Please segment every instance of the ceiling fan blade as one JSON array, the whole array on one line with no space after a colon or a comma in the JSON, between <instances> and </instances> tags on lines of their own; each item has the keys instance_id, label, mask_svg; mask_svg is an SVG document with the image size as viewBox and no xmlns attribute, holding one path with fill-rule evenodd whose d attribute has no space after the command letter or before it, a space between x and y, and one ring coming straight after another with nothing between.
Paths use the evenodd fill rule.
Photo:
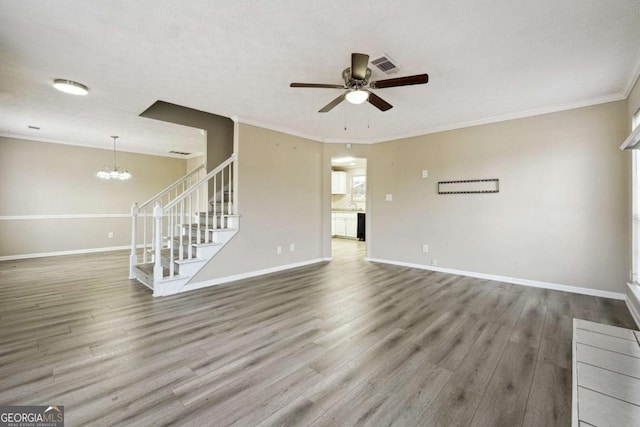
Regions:
<instances>
[{"instance_id":1,"label":"ceiling fan blade","mask_svg":"<svg viewBox=\"0 0 640 427\"><path fill-rule=\"evenodd\" d=\"M370 87L379 89L384 88L402 86L422 84L428 83L428 74L420 74L416 75L389 79L375 81L370 83Z\"/></svg>"},{"instance_id":2,"label":"ceiling fan blade","mask_svg":"<svg viewBox=\"0 0 640 427\"><path fill-rule=\"evenodd\" d=\"M295 88L328 88L345 89L344 85L332 84L328 84L306 83L292 83L291 82L290 87Z\"/></svg>"},{"instance_id":3,"label":"ceiling fan blade","mask_svg":"<svg viewBox=\"0 0 640 427\"><path fill-rule=\"evenodd\" d=\"M342 94L336 98L324 107L323 108L319 110L319 112L324 113L328 112L343 101L345 98L345 94Z\"/></svg>"},{"instance_id":4,"label":"ceiling fan blade","mask_svg":"<svg viewBox=\"0 0 640 427\"><path fill-rule=\"evenodd\" d=\"M368 55L359 53L352 53L351 60L351 75L352 79L359 80L363 80L366 78L366 74L369 57Z\"/></svg>"},{"instance_id":5,"label":"ceiling fan blade","mask_svg":"<svg viewBox=\"0 0 640 427\"><path fill-rule=\"evenodd\" d=\"M369 95L368 102L370 103L383 112L393 108L393 106L385 101L374 93L370 92Z\"/></svg>"}]
</instances>

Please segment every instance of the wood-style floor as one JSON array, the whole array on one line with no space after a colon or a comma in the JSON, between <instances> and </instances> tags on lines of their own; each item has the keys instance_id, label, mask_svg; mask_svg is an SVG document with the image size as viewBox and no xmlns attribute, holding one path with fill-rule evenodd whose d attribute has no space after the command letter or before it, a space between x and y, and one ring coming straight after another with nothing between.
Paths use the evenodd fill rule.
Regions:
<instances>
[{"instance_id":1,"label":"wood-style floor","mask_svg":"<svg viewBox=\"0 0 640 427\"><path fill-rule=\"evenodd\" d=\"M128 255L121 252L0 262L0 405L65 405L66 425L187 425L416 426L420 425L527 426L570 425L572 317L636 329L625 302L364 262L362 242L334 241L334 261L170 297L154 298L145 286L127 279Z\"/></svg>"}]
</instances>

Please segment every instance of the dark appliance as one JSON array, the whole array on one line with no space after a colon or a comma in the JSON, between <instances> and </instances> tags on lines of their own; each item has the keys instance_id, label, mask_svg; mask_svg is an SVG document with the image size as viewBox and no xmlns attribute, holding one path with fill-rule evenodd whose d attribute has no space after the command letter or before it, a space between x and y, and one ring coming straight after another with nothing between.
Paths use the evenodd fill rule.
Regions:
<instances>
[{"instance_id":1,"label":"dark appliance","mask_svg":"<svg viewBox=\"0 0 640 427\"><path fill-rule=\"evenodd\" d=\"M365 213L358 213L357 216L357 239L361 241L365 241Z\"/></svg>"}]
</instances>

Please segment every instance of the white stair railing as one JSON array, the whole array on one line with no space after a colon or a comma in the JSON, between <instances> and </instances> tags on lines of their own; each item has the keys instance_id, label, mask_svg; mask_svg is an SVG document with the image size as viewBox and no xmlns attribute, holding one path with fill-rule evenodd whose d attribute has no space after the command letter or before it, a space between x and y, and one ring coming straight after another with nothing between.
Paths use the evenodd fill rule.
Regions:
<instances>
[{"instance_id":1,"label":"white stair railing","mask_svg":"<svg viewBox=\"0 0 640 427\"><path fill-rule=\"evenodd\" d=\"M152 220L154 212L154 208L156 204L163 206L169 203L180 195L206 174L205 164L202 164L155 195L141 205L134 203L131 209L132 222L131 231L131 242L130 269L129 278L134 280L135 276L134 269L139 260L143 263L152 262L152 251L156 237L154 231L154 225Z\"/></svg>"},{"instance_id":2,"label":"white stair railing","mask_svg":"<svg viewBox=\"0 0 640 427\"><path fill-rule=\"evenodd\" d=\"M231 221L237 214L235 199L238 193L232 192L232 199L225 203L224 196L220 207L215 202L210 207L208 194L224 194L224 188L236 188L237 156L234 152L232 156L163 205L161 198L155 201L153 207L153 229L151 233L153 240L149 249L145 240L143 255L143 264L148 261L145 257L148 251L154 256L149 261L154 263L153 270L154 285L160 280L176 276L175 266L176 262L198 258L199 249L216 243L213 241L216 230L230 228L236 224ZM135 267L137 260L134 234L138 233L133 226L132 231L132 257L131 274L135 277ZM141 215L135 204L132 210L133 224L137 223L135 217ZM162 263L163 249L165 253L165 260L168 264L168 271L166 275Z\"/></svg>"}]
</instances>

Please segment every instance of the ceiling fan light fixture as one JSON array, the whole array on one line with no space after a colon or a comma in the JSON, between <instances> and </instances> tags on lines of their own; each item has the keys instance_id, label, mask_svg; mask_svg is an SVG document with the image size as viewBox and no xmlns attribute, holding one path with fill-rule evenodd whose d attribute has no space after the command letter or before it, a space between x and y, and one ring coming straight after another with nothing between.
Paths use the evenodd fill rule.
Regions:
<instances>
[{"instance_id":1,"label":"ceiling fan light fixture","mask_svg":"<svg viewBox=\"0 0 640 427\"><path fill-rule=\"evenodd\" d=\"M62 92L75 95L81 95L83 96L88 94L88 87L80 83L73 81L65 79L55 79L53 85L56 89Z\"/></svg>"},{"instance_id":2,"label":"ceiling fan light fixture","mask_svg":"<svg viewBox=\"0 0 640 427\"><path fill-rule=\"evenodd\" d=\"M350 91L345 95L347 101L353 104L361 104L368 100L369 96L369 92L365 90L357 89Z\"/></svg>"}]
</instances>

